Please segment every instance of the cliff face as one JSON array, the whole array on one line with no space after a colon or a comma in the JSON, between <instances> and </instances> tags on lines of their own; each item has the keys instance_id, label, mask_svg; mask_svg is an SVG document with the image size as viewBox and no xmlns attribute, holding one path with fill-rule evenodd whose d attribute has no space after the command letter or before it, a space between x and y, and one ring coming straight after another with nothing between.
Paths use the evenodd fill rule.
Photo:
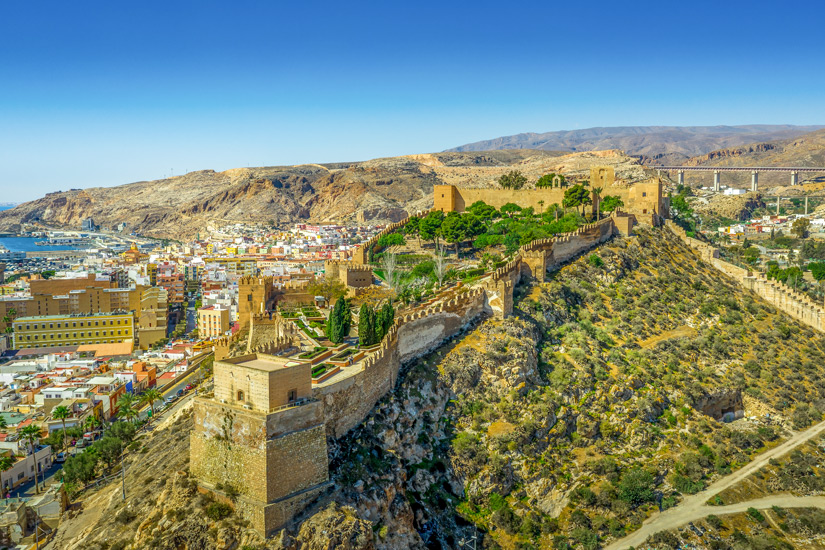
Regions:
<instances>
[{"instance_id":1,"label":"cliff face","mask_svg":"<svg viewBox=\"0 0 825 550\"><path fill-rule=\"evenodd\" d=\"M497 178L509 170L520 169L532 182L545 173L560 171L571 177L588 178L590 166L598 164L615 166L618 177L631 181L644 178L648 172L636 160L617 151L565 154L542 151L493 151L482 153L442 153L378 159L358 163L233 169L222 172L206 170L161 180L140 182L115 187L56 192L0 213L0 230L19 230L23 224L40 224L51 227L79 229L82 220L89 216L106 229L126 221L130 230L149 236L186 239L209 226L235 222L286 223L302 220L317 222L332 221L352 221L382 223L403 219L407 214L432 207L432 185L444 183L487 187L494 186Z\"/></svg>"}]
</instances>

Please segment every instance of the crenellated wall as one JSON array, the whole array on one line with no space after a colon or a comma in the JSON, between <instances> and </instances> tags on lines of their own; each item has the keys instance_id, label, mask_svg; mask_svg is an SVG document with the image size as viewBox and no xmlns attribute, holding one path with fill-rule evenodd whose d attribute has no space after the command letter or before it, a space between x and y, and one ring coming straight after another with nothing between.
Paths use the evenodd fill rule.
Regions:
<instances>
[{"instance_id":1,"label":"crenellated wall","mask_svg":"<svg viewBox=\"0 0 825 550\"><path fill-rule=\"evenodd\" d=\"M331 384L319 385L313 388L313 396L323 404L324 418L328 437L339 437L362 422L379 400L394 387L402 365L435 349L443 342L456 334L486 311L491 311L487 308L485 291L481 288L456 287L441 301L429 307L419 309L397 318L377 349L361 361L362 369L356 373Z\"/></svg>"},{"instance_id":2,"label":"crenellated wall","mask_svg":"<svg viewBox=\"0 0 825 550\"><path fill-rule=\"evenodd\" d=\"M353 254L353 262L357 264L367 264L368 262L369 251L378 241L383 236L389 234L406 225L410 217L403 220L390 224L378 233L365 242L358 245ZM428 211L416 213L413 217L423 218L430 212Z\"/></svg>"},{"instance_id":3,"label":"crenellated wall","mask_svg":"<svg viewBox=\"0 0 825 550\"><path fill-rule=\"evenodd\" d=\"M623 227L632 229L632 224L623 216L612 216L595 223L584 225L572 232L553 238L535 240L521 247L513 260L496 270L482 283L488 294L488 302L495 314L505 317L513 313L513 290L526 277L543 280L546 272L557 268L567 261L621 233L617 227L616 220L621 218Z\"/></svg>"},{"instance_id":4,"label":"crenellated wall","mask_svg":"<svg viewBox=\"0 0 825 550\"><path fill-rule=\"evenodd\" d=\"M754 292L762 298L787 314L819 331L825 332L825 307L815 302L807 295L797 291L778 281L769 279L763 274L753 272L722 260L718 249L705 242L689 237L684 230L669 219L665 225L677 236L697 253L703 261L708 263L721 272L735 280L745 288Z\"/></svg>"},{"instance_id":5,"label":"crenellated wall","mask_svg":"<svg viewBox=\"0 0 825 550\"><path fill-rule=\"evenodd\" d=\"M196 430L190 440L191 468L202 488L220 494L218 483L227 481L241 492L235 509L254 528L267 536L290 522L328 488L326 437L339 438L361 423L381 398L393 390L403 365L432 351L485 314L509 315L513 311L513 288L525 278L543 279L547 271L607 240L619 232L612 217L555 238L535 241L523 246L512 261L484 277L472 288L459 283L447 287L422 305L398 314L392 326L376 349L359 362L345 366L329 381L311 382L309 365L299 370L296 366L287 374L304 377L310 399L272 410L256 407L254 399L249 410L228 404L236 393L255 397L263 382L243 375L233 382L235 372L229 366L225 377L216 369L215 396L223 395L223 403L209 399L196 399ZM287 395L282 390L301 386L300 380L284 376L284 380L269 386L270 398L274 387L278 395ZM257 324L277 323L249 308L250 332ZM215 343L216 356L227 353L232 339ZM268 282L249 279L245 286L251 290L266 286ZM286 345L290 335L279 333L273 343L275 347ZM378 235L360 249L364 251L379 239ZM393 231L402 226L403 222L388 227L385 232ZM629 231L633 223L626 220L622 227ZM337 264L329 264L330 270L345 268Z\"/></svg>"}]
</instances>

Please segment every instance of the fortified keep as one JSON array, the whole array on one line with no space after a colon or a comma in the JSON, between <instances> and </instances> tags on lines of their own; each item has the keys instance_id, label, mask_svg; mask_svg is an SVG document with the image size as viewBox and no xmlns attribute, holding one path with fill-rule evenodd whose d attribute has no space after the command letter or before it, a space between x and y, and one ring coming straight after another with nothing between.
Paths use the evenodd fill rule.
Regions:
<instances>
[{"instance_id":1,"label":"fortified keep","mask_svg":"<svg viewBox=\"0 0 825 550\"><path fill-rule=\"evenodd\" d=\"M310 363L298 363L259 353L214 362L214 397L195 399L195 427L190 440L190 467L201 488L221 496L238 493L235 503L237 513L250 522L251 527L268 537L285 525L330 486L328 474L326 437L322 404L312 397Z\"/></svg>"},{"instance_id":2,"label":"fortified keep","mask_svg":"<svg viewBox=\"0 0 825 550\"><path fill-rule=\"evenodd\" d=\"M486 188L460 188L453 185L434 185L434 210L463 212L478 200L499 209L507 203L514 203L523 208L531 207L540 212L553 204L562 204L566 188L514 189ZM626 187L615 185L613 167L593 167L591 171L591 188L601 188L601 197L609 195L619 196L625 204L620 210L634 215L638 221L652 225L658 225L662 217L666 217L669 209L668 199L664 196L662 182L658 177ZM593 193L591 198L593 203L584 210L594 212L599 199L597 194Z\"/></svg>"}]
</instances>

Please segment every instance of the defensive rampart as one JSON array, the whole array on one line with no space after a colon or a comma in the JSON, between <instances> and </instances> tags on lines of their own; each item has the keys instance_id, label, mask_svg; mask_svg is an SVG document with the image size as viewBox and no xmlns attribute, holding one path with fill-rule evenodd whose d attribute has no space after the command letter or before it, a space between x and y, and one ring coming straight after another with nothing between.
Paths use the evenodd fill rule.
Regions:
<instances>
[{"instance_id":1,"label":"defensive rampart","mask_svg":"<svg viewBox=\"0 0 825 550\"><path fill-rule=\"evenodd\" d=\"M190 440L191 467L202 488L219 495L228 483L240 493L235 505L240 515L248 520L253 528L268 536L291 521L329 487L326 465L326 437L338 438L361 423L380 399L394 388L403 365L433 350L485 314L509 315L512 311L514 286L526 278L542 280L547 271L607 240L621 231L612 217L556 238L535 241L523 247L512 261L484 277L471 287L460 284L446 288L418 308L399 312L392 326L376 349L360 361L337 367L336 375L325 381L310 380L310 365L283 365L283 375L280 367L264 368L256 363L242 368L243 357L227 362L221 376L215 374L215 399L196 399L196 430ZM259 395L284 399L288 409L258 407ZM270 324L268 317L249 310L250 332L255 331L255 323ZM215 353L227 351L232 342L228 339L217 344ZM280 377L268 386L258 380L270 376ZM307 390L307 399L295 399L302 386ZM275 346L290 335L278 333ZM632 227L632 220L622 220L625 231ZM393 224L384 231L394 231L403 224ZM255 383L249 379L253 370Z\"/></svg>"},{"instance_id":2,"label":"defensive rampart","mask_svg":"<svg viewBox=\"0 0 825 550\"><path fill-rule=\"evenodd\" d=\"M390 224L381 231L357 247L353 254L353 262L357 264L367 264L369 259L369 252L382 236L387 235L406 225L410 217L408 217L403 220ZM422 218L427 215L429 211L415 213L412 217Z\"/></svg>"},{"instance_id":3,"label":"defensive rampart","mask_svg":"<svg viewBox=\"0 0 825 550\"><path fill-rule=\"evenodd\" d=\"M572 258L608 240L619 233L616 222L617 216L612 216L598 222L585 225L573 232L552 238L535 240L521 247L513 260L493 272L483 283L485 289L488 293L488 303L495 314L502 316L511 315L513 308L513 290L525 278L529 277L534 279L543 280L547 271L556 269Z\"/></svg>"},{"instance_id":4,"label":"defensive rampart","mask_svg":"<svg viewBox=\"0 0 825 550\"><path fill-rule=\"evenodd\" d=\"M359 424L378 401L395 386L402 365L435 349L443 342L456 334L486 311L490 311L486 305L485 289L457 287L435 305L416 310L398 318L377 349L361 362L359 371L336 382L313 388L313 396L322 402L327 433L331 437L339 437Z\"/></svg>"},{"instance_id":5,"label":"defensive rampart","mask_svg":"<svg viewBox=\"0 0 825 550\"><path fill-rule=\"evenodd\" d=\"M825 307L815 302L807 295L799 292L778 281L768 279L763 273L755 273L720 259L720 254L718 249L705 242L688 236L684 230L668 219L666 226L678 237L696 251L702 260L708 263L721 272L735 280L745 288L754 292L762 298L790 316L817 330L825 332Z\"/></svg>"}]
</instances>

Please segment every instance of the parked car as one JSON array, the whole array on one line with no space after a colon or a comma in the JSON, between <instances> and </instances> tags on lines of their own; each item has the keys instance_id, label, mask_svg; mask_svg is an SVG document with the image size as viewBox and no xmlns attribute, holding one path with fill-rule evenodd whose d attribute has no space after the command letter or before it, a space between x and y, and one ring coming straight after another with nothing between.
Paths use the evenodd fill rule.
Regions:
<instances>
[{"instance_id":1,"label":"parked car","mask_svg":"<svg viewBox=\"0 0 825 550\"><path fill-rule=\"evenodd\" d=\"M165 403L168 405L170 405L178 399L178 396L176 395L170 395L165 399Z\"/></svg>"},{"instance_id":2,"label":"parked car","mask_svg":"<svg viewBox=\"0 0 825 550\"><path fill-rule=\"evenodd\" d=\"M91 445L91 443L84 439L78 440L75 446L78 449L82 449L86 447Z\"/></svg>"},{"instance_id":3,"label":"parked car","mask_svg":"<svg viewBox=\"0 0 825 550\"><path fill-rule=\"evenodd\" d=\"M180 397L185 393L183 389L179 389L176 394L178 398L179 397Z\"/></svg>"},{"instance_id":4,"label":"parked car","mask_svg":"<svg viewBox=\"0 0 825 550\"><path fill-rule=\"evenodd\" d=\"M65 452L60 452L55 455L54 463L63 463L65 462L67 457Z\"/></svg>"},{"instance_id":5,"label":"parked car","mask_svg":"<svg viewBox=\"0 0 825 550\"><path fill-rule=\"evenodd\" d=\"M191 384L189 384L183 389L188 392L188 391L192 390L194 386Z\"/></svg>"}]
</instances>

